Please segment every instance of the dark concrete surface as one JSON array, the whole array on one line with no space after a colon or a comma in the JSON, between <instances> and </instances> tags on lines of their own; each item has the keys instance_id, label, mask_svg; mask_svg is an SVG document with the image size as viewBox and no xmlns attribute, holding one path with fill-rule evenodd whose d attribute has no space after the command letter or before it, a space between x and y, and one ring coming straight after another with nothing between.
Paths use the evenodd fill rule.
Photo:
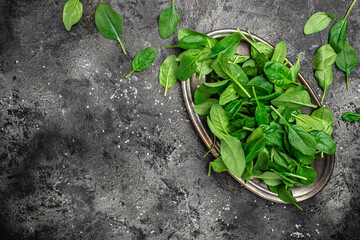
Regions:
<instances>
[{"instance_id":1,"label":"dark concrete surface","mask_svg":"<svg viewBox=\"0 0 360 240\"><path fill-rule=\"evenodd\" d=\"M359 239L360 208L359 193L360 158L359 123L346 123L339 119L344 111L360 111L360 96L359 66L351 75L351 90L345 90L344 73L334 70L334 83L329 89L325 103L333 112L335 119L334 137L337 142L336 163L333 175L325 188L314 197L300 204L304 211L288 205L274 204L253 194L241 186L226 173L207 176L207 169L211 156L203 158L206 149L188 118L179 84L170 89L167 97L163 97L163 89L158 83L159 66L165 57L180 50L163 48L176 42L175 35L163 41L158 34L157 21L161 10L170 6L170 1L132 0L114 0L108 1L122 16L124 23L122 38L129 54L124 56L118 42L102 38L94 24L95 9L99 1L83 0L84 14L80 22L67 33L61 19L64 0L0 0L0 235L0 239L208 239ZM310 0L185 0L176 2L181 19L179 26L204 32L222 28L237 28L248 29L274 44L282 40L288 42L288 56L293 62L302 51L302 72L318 95L322 93L313 76L312 57L316 49L327 41L328 31L307 36L302 35L302 29L308 17L316 11L324 11L343 18L351 1L339 0L320 1ZM148 46L158 47L159 54L153 65L146 71L135 74L127 80L124 76L131 71L130 62L135 53ZM348 41L360 53L360 10L358 2L350 14Z\"/></svg>"}]
</instances>

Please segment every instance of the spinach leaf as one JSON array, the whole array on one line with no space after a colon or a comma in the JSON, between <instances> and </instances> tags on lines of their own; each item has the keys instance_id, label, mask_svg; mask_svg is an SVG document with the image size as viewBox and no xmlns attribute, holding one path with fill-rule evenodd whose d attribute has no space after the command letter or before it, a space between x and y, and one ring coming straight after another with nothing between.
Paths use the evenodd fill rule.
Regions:
<instances>
[{"instance_id":1,"label":"spinach leaf","mask_svg":"<svg viewBox=\"0 0 360 240\"><path fill-rule=\"evenodd\" d=\"M332 137L326 133L322 131L313 131L309 133L315 138L316 142L316 148L322 152L326 153L327 154L334 154L336 151L336 144Z\"/></svg>"},{"instance_id":2,"label":"spinach leaf","mask_svg":"<svg viewBox=\"0 0 360 240\"><path fill-rule=\"evenodd\" d=\"M239 97L236 92L234 88L234 83L232 83L227 86L227 87L220 95L219 100L219 104L222 105L226 105L226 104L235 100L239 98Z\"/></svg>"},{"instance_id":3,"label":"spinach leaf","mask_svg":"<svg viewBox=\"0 0 360 240\"><path fill-rule=\"evenodd\" d=\"M247 141L244 145L245 156L246 155L245 159L247 163L254 159L258 157L259 153L263 151L265 147L265 142L266 140L264 136L261 137L261 138L248 142Z\"/></svg>"},{"instance_id":4,"label":"spinach leaf","mask_svg":"<svg viewBox=\"0 0 360 240\"><path fill-rule=\"evenodd\" d=\"M332 114L330 109L326 107L322 107L312 112L311 117L319 119L322 123L324 127L324 129L323 131L329 135L331 135L333 131L333 126L334 122Z\"/></svg>"},{"instance_id":5,"label":"spinach leaf","mask_svg":"<svg viewBox=\"0 0 360 240\"><path fill-rule=\"evenodd\" d=\"M211 64L210 66L220 78L226 79L230 78L228 76L223 70L222 66L220 64L219 55Z\"/></svg>"},{"instance_id":6,"label":"spinach leaf","mask_svg":"<svg viewBox=\"0 0 360 240\"><path fill-rule=\"evenodd\" d=\"M213 104L218 104L218 99L213 98L209 98L204 102L200 104L196 104L194 107L194 112L198 114L199 115L208 115L210 113L210 109Z\"/></svg>"},{"instance_id":7,"label":"spinach leaf","mask_svg":"<svg viewBox=\"0 0 360 240\"><path fill-rule=\"evenodd\" d=\"M280 41L275 47L274 52L272 56L271 61L275 61L280 63L282 64L285 60L287 53L286 45L286 41Z\"/></svg>"},{"instance_id":8,"label":"spinach leaf","mask_svg":"<svg viewBox=\"0 0 360 240\"><path fill-rule=\"evenodd\" d=\"M293 83L294 84L301 85L298 83L293 81L293 76L291 70L283 64L279 62L275 61L269 61L265 64L264 69L264 71L266 76L270 82L278 86L282 86Z\"/></svg>"},{"instance_id":9,"label":"spinach leaf","mask_svg":"<svg viewBox=\"0 0 360 240\"><path fill-rule=\"evenodd\" d=\"M301 86L297 86L299 87L292 87L290 88L284 93L278 97L272 100L271 101L272 104L278 107L287 107L291 110L297 110L302 108L303 107L308 107L317 108L317 106L311 103L309 93Z\"/></svg>"},{"instance_id":10,"label":"spinach leaf","mask_svg":"<svg viewBox=\"0 0 360 240\"><path fill-rule=\"evenodd\" d=\"M298 165L296 172L296 174L302 176L306 178L306 180L300 179L301 183L303 183L305 185L311 184L315 182L317 175L316 170L315 172L314 168L307 166L302 166Z\"/></svg>"},{"instance_id":11,"label":"spinach leaf","mask_svg":"<svg viewBox=\"0 0 360 240\"><path fill-rule=\"evenodd\" d=\"M70 31L72 26L76 24L81 18L83 14L83 7L82 3L78 0L68 0L65 4L63 9L63 13L62 18L64 25L67 31Z\"/></svg>"},{"instance_id":12,"label":"spinach leaf","mask_svg":"<svg viewBox=\"0 0 360 240\"><path fill-rule=\"evenodd\" d=\"M288 168L288 163L279 153L274 146L273 148L272 146L271 153L271 160L272 160L280 166L284 168Z\"/></svg>"},{"instance_id":13,"label":"spinach leaf","mask_svg":"<svg viewBox=\"0 0 360 240\"><path fill-rule=\"evenodd\" d=\"M329 34L329 42L331 46L335 51L336 53L340 53L344 48L346 39L347 33L348 24L346 19L345 19L335 23L330 29Z\"/></svg>"},{"instance_id":14,"label":"spinach leaf","mask_svg":"<svg viewBox=\"0 0 360 240\"><path fill-rule=\"evenodd\" d=\"M351 112L347 112L345 113L341 116L342 120L347 121L359 121L360 119L360 114L355 113Z\"/></svg>"},{"instance_id":15,"label":"spinach leaf","mask_svg":"<svg viewBox=\"0 0 360 240\"><path fill-rule=\"evenodd\" d=\"M254 42L254 46L251 46L251 56L255 59L260 55L258 54L263 53L264 55L270 59L272 56L274 52L274 49L270 46L264 43L260 42L256 42L255 44Z\"/></svg>"},{"instance_id":16,"label":"spinach leaf","mask_svg":"<svg viewBox=\"0 0 360 240\"><path fill-rule=\"evenodd\" d=\"M187 55L182 58L179 65L177 73L177 77L179 81L185 81L188 79L196 72L197 64L196 62L201 53L201 52L197 55Z\"/></svg>"},{"instance_id":17,"label":"spinach leaf","mask_svg":"<svg viewBox=\"0 0 360 240\"><path fill-rule=\"evenodd\" d=\"M279 186L278 187L278 194L279 198L285 202L293 204L298 207L298 208L302 210L303 209L296 204L296 200L293 196L291 189L287 186L285 185L281 185Z\"/></svg>"},{"instance_id":18,"label":"spinach leaf","mask_svg":"<svg viewBox=\"0 0 360 240\"><path fill-rule=\"evenodd\" d=\"M290 70L292 74L292 79L295 83L296 82L300 71L300 64L301 52L298 57L296 62L295 63L290 69Z\"/></svg>"},{"instance_id":19,"label":"spinach leaf","mask_svg":"<svg viewBox=\"0 0 360 240\"><path fill-rule=\"evenodd\" d=\"M268 94L271 94L274 88L274 85L265 78L264 76L260 75L251 79L247 84L261 87L262 88L267 90Z\"/></svg>"},{"instance_id":20,"label":"spinach leaf","mask_svg":"<svg viewBox=\"0 0 360 240\"><path fill-rule=\"evenodd\" d=\"M250 59L248 60L243 63L242 68L246 74L246 75L250 77L254 77L258 74L258 70L256 66L256 63L254 59Z\"/></svg>"},{"instance_id":21,"label":"spinach leaf","mask_svg":"<svg viewBox=\"0 0 360 240\"><path fill-rule=\"evenodd\" d=\"M178 64L176 60L175 61L176 57L175 55L170 55L164 60L160 67L159 79L159 83L165 88L165 91L164 96L166 96L168 88L174 86L177 80L176 75Z\"/></svg>"},{"instance_id":22,"label":"spinach leaf","mask_svg":"<svg viewBox=\"0 0 360 240\"><path fill-rule=\"evenodd\" d=\"M284 117L272 106L271 107L271 108L285 123L288 127L288 136L289 142L294 148L300 152L305 155L312 155L315 153L316 149L316 142L313 136L306 132L303 127L296 125L290 125Z\"/></svg>"},{"instance_id":23,"label":"spinach leaf","mask_svg":"<svg viewBox=\"0 0 360 240\"><path fill-rule=\"evenodd\" d=\"M331 44L328 44L321 46L316 52L314 56L313 63L313 67L315 70L319 70L324 69L329 66L330 66L336 61L337 55L336 53L330 45Z\"/></svg>"},{"instance_id":24,"label":"spinach leaf","mask_svg":"<svg viewBox=\"0 0 360 240\"><path fill-rule=\"evenodd\" d=\"M261 152L260 152L257 159L256 164L254 166L254 173L256 170L260 170L264 171L268 169L268 165L269 157L268 153L265 151Z\"/></svg>"},{"instance_id":25,"label":"spinach leaf","mask_svg":"<svg viewBox=\"0 0 360 240\"><path fill-rule=\"evenodd\" d=\"M220 173L228 170L228 169L223 161L221 156L220 156L213 161L209 163L208 177L209 175L210 177L211 170L212 168L214 172Z\"/></svg>"},{"instance_id":26,"label":"spinach leaf","mask_svg":"<svg viewBox=\"0 0 360 240\"><path fill-rule=\"evenodd\" d=\"M338 55L335 62L338 68L346 73L346 84L348 90L349 88L349 74L355 69L358 64L358 55L354 48L353 48L346 42L345 41L344 49Z\"/></svg>"},{"instance_id":27,"label":"spinach leaf","mask_svg":"<svg viewBox=\"0 0 360 240\"><path fill-rule=\"evenodd\" d=\"M227 58L223 53L219 53L218 58L217 57L220 66L222 70L236 85L238 87L242 90L242 92L246 94L246 96L250 98L251 96L246 89L245 90L242 84L248 82L248 79L246 75L240 66L236 64L230 63L229 63Z\"/></svg>"},{"instance_id":28,"label":"spinach leaf","mask_svg":"<svg viewBox=\"0 0 360 240\"><path fill-rule=\"evenodd\" d=\"M297 160L299 162L306 165L309 165L313 163L316 157L315 158L315 154L311 155L308 156L303 154L295 149L294 147L290 146L290 152Z\"/></svg>"},{"instance_id":29,"label":"spinach leaf","mask_svg":"<svg viewBox=\"0 0 360 240\"><path fill-rule=\"evenodd\" d=\"M330 14L323 12L317 12L311 16L307 21L304 27L304 34L311 34L322 31L323 30L329 25L332 19L332 17Z\"/></svg>"},{"instance_id":30,"label":"spinach leaf","mask_svg":"<svg viewBox=\"0 0 360 240\"><path fill-rule=\"evenodd\" d=\"M332 65L329 66L320 70L316 70L315 73L315 77L317 81L319 86L323 89L323 96L321 102L322 105L328 88L332 83L333 82L333 78Z\"/></svg>"},{"instance_id":31,"label":"spinach leaf","mask_svg":"<svg viewBox=\"0 0 360 240\"><path fill-rule=\"evenodd\" d=\"M241 98L240 100L234 101L227 105L224 110L225 110L226 114L230 120L233 119L240 109L242 107L243 101Z\"/></svg>"},{"instance_id":32,"label":"spinach leaf","mask_svg":"<svg viewBox=\"0 0 360 240\"><path fill-rule=\"evenodd\" d=\"M232 55L234 56L230 57L230 60L231 62L236 64L245 62L246 60L250 59L250 56L238 55Z\"/></svg>"},{"instance_id":33,"label":"spinach leaf","mask_svg":"<svg viewBox=\"0 0 360 240\"><path fill-rule=\"evenodd\" d=\"M283 183L282 180L282 179L277 173L269 171L267 171L255 177L263 180L265 184L269 185L267 186L273 186L271 187L277 186Z\"/></svg>"},{"instance_id":34,"label":"spinach leaf","mask_svg":"<svg viewBox=\"0 0 360 240\"><path fill-rule=\"evenodd\" d=\"M214 127L224 132L225 133L227 133L226 129L229 124L229 120L224 109L218 104L215 103L211 105L210 112L210 116L211 122L212 122ZM223 138L216 136L220 139L222 139Z\"/></svg>"},{"instance_id":35,"label":"spinach leaf","mask_svg":"<svg viewBox=\"0 0 360 240\"><path fill-rule=\"evenodd\" d=\"M122 30L123 24L121 17L108 3L102 2L100 3L99 3L96 9L95 16L95 23L97 28L100 33L104 38L117 40L120 44L125 55L126 55L126 51L120 36Z\"/></svg>"},{"instance_id":36,"label":"spinach leaf","mask_svg":"<svg viewBox=\"0 0 360 240\"><path fill-rule=\"evenodd\" d=\"M203 75L204 76L209 74L214 70L210 67L213 61L213 59L208 59L198 62L197 63L196 73L197 71L199 75L199 79L202 79Z\"/></svg>"},{"instance_id":37,"label":"spinach leaf","mask_svg":"<svg viewBox=\"0 0 360 240\"><path fill-rule=\"evenodd\" d=\"M193 55L197 55L202 54L202 51L199 49L189 49L185 51L180 54L179 55L176 59L176 61L180 62L184 56Z\"/></svg>"},{"instance_id":38,"label":"spinach leaf","mask_svg":"<svg viewBox=\"0 0 360 240\"><path fill-rule=\"evenodd\" d=\"M242 175L244 171L245 167L245 157L244 152L242 148L240 140L236 138L230 136L224 135L222 141L221 139L221 144L220 148L222 159L226 166L235 176L240 178Z\"/></svg>"},{"instance_id":39,"label":"spinach leaf","mask_svg":"<svg viewBox=\"0 0 360 240\"><path fill-rule=\"evenodd\" d=\"M324 130L324 126L320 120L314 117L312 117L306 114L297 114L299 115L292 114L292 115L296 120L296 124L302 127L308 132L310 132L316 130L320 131Z\"/></svg>"},{"instance_id":40,"label":"spinach leaf","mask_svg":"<svg viewBox=\"0 0 360 240\"><path fill-rule=\"evenodd\" d=\"M224 54L227 58L229 58L233 56L236 52L238 48L241 38L241 37L238 33L234 33L228 36L227 36L216 44L210 55L211 58L214 58L220 53Z\"/></svg>"},{"instance_id":41,"label":"spinach leaf","mask_svg":"<svg viewBox=\"0 0 360 240\"><path fill-rule=\"evenodd\" d=\"M178 31L177 35L178 37L178 41L180 41L185 37L189 36L190 35L197 35L201 36L205 38L207 42L206 46L210 48L211 49L216 45L218 41L215 39L210 37L203 33L197 32L189 29L183 28L182 28Z\"/></svg>"},{"instance_id":42,"label":"spinach leaf","mask_svg":"<svg viewBox=\"0 0 360 240\"><path fill-rule=\"evenodd\" d=\"M167 8L162 11L159 18L159 33L162 38L165 39L169 38L175 31L180 19L179 15L176 11L175 9L174 0L172 0L172 6L171 8Z\"/></svg>"},{"instance_id":43,"label":"spinach leaf","mask_svg":"<svg viewBox=\"0 0 360 240\"><path fill-rule=\"evenodd\" d=\"M198 88L200 91L212 94L214 94L218 93L222 90L227 87L229 81L227 80L222 80L224 81L212 82L205 82L201 84Z\"/></svg>"},{"instance_id":44,"label":"spinach leaf","mask_svg":"<svg viewBox=\"0 0 360 240\"><path fill-rule=\"evenodd\" d=\"M201 91L201 89L197 88L199 89L196 89L194 96L194 103L196 104L200 104L202 103L212 96L212 94L205 92Z\"/></svg>"},{"instance_id":45,"label":"spinach leaf","mask_svg":"<svg viewBox=\"0 0 360 240\"><path fill-rule=\"evenodd\" d=\"M257 105L255 112L255 118L258 125L264 124L265 125L269 124L270 121L268 115L267 110L264 104L258 101L255 90L254 86L253 89L252 87L253 92Z\"/></svg>"},{"instance_id":46,"label":"spinach leaf","mask_svg":"<svg viewBox=\"0 0 360 240\"><path fill-rule=\"evenodd\" d=\"M200 35L190 35L181 39L177 45L165 47L166 48L173 48L178 47L184 49L195 49L202 46L206 46L207 42L207 40L204 36Z\"/></svg>"},{"instance_id":47,"label":"spinach leaf","mask_svg":"<svg viewBox=\"0 0 360 240\"><path fill-rule=\"evenodd\" d=\"M154 61L157 55L157 49L154 47L149 47L147 48L146 48L137 53L131 63L133 70L125 77L128 78L133 72L137 71L138 72L146 70Z\"/></svg>"}]
</instances>

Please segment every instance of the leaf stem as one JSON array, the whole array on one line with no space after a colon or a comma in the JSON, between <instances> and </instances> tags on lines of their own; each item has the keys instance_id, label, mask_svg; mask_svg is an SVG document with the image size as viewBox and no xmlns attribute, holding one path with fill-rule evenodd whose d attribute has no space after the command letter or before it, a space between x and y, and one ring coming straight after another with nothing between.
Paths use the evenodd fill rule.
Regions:
<instances>
[{"instance_id":1,"label":"leaf stem","mask_svg":"<svg viewBox=\"0 0 360 240\"><path fill-rule=\"evenodd\" d=\"M298 178L306 181L308 179L306 177L300 176L295 174L284 172L285 175L292 177Z\"/></svg>"},{"instance_id":2,"label":"leaf stem","mask_svg":"<svg viewBox=\"0 0 360 240\"><path fill-rule=\"evenodd\" d=\"M284 117L271 105L270 108L284 121L288 127L292 127L290 125Z\"/></svg>"},{"instance_id":3,"label":"leaf stem","mask_svg":"<svg viewBox=\"0 0 360 240\"><path fill-rule=\"evenodd\" d=\"M346 72L346 82L347 90L349 90L349 74L350 73Z\"/></svg>"},{"instance_id":4,"label":"leaf stem","mask_svg":"<svg viewBox=\"0 0 360 240\"><path fill-rule=\"evenodd\" d=\"M344 18L345 22L350 12L357 0L354 0L352 4L350 6Z\"/></svg>"},{"instance_id":5,"label":"leaf stem","mask_svg":"<svg viewBox=\"0 0 360 240\"><path fill-rule=\"evenodd\" d=\"M253 85L252 88L256 102L259 107L259 102L255 91L255 87Z\"/></svg>"},{"instance_id":6,"label":"leaf stem","mask_svg":"<svg viewBox=\"0 0 360 240\"><path fill-rule=\"evenodd\" d=\"M240 29L237 29L237 30L244 39L253 47L260 53L262 52L256 47L256 45L252 42L242 33Z\"/></svg>"},{"instance_id":7,"label":"leaf stem","mask_svg":"<svg viewBox=\"0 0 360 240\"><path fill-rule=\"evenodd\" d=\"M175 6L174 8L175 4L174 6L174 0L172 0L172 7L174 10Z\"/></svg>"},{"instance_id":8,"label":"leaf stem","mask_svg":"<svg viewBox=\"0 0 360 240\"><path fill-rule=\"evenodd\" d=\"M127 53L125 49L125 47L120 37L117 38L119 39L117 39L121 46L125 56Z\"/></svg>"},{"instance_id":9,"label":"leaf stem","mask_svg":"<svg viewBox=\"0 0 360 240\"><path fill-rule=\"evenodd\" d=\"M213 144L211 148L203 157L204 158L214 149L216 142L216 137L214 134L214 137Z\"/></svg>"},{"instance_id":10,"label":"leaf stem","mask_svg":"<svg viewBox=\"0 0 360 240\"><path fill-rule=\"evenodd\" d=\"M241 128L244 129L244 130L253 132L255 130L250 128L246 127Z\"/></svg>"},{"instance_id":11,"label":"leaf stem","mask_svg":"<svg viewBox=\"0 0 360 240\"><path fill-rule=\"evenodd\" d=\"M340 20L343 20L343 18L340 18L330 14L328 14L329 17Z\"/></svg>"},{"instance_id":12,"label":"leaf stem","mask_svg":"<svg viewBox=\"0 0 360 240\"><path fill-rule=\"evenodd\" d=\"M321 105L323 105L323 102L326 94L327 88L324 89L326 90L324 90L321 102Z\"/></svg>"},{"instance_id":13,"label":"leaf stem","mask_svg":"<svg viewBox=\"0 0 360 240\"><path fill-rule=\"evenodd\" d=\"M135 72L135 69L134 69L125 77L127 78L133 73Z\"/></svg>"},{"instance_id":14,"label":"leaf stem","mask_svg":"<svg viewBox=\"0 0 360 240\"><path fill-rule=\"evenodd\" d=\"M251 38L254 43L256 43L256 41L253 37L249 30L247 32Z\"/></svg>"}]
</instances>

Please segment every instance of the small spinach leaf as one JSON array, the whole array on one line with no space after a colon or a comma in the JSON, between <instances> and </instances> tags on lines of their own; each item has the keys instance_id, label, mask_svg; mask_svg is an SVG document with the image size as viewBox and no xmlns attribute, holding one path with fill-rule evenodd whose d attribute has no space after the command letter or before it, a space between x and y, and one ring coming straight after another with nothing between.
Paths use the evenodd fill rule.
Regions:
<instances>
[{"instance_id":1,"label":"small spinach leaf","mask_svg":"<svg viewBox=\"0 0 360 240\"><path fill-rule=\"evenodd\" d=\"M149 47L147 48L146 48L137 53L131 63L133 70L125 77L128 78L133 72L137 71L138 72L146 70L154 61L157 55L157 49L154 47Z\"/></svg>"},{"instance_id":2,"label":"small spinach leaf","mask_svg":"<svg viewBox=\"0 0 360 240\"><path fill-rule=\"evenodd\" d=\"M180 19L179 14L176 12L175 7L174 0L172 0L172 6L171 8L167 8L162 11L159 18L159 33L162 38L165 39L169 38L175 31Z\"/></svg>"},{"instance_id":3,"label":"small spinach leaf","mask_svg":"<svg viewBox=\"0 0 360 240\"><path fill-rule=\"evenodd\" d=\"M176 57L175 55L170 55L164 60L160 67L159 79L159 83L165 88L165 91L164 96L166 96L168 88L169 88L175 85L176 81L177 81L176 74L178 66L178 62L176 60L175 61Z\"/></svg>"},{"instance_id":4,"label":"small spinach leaf","mask_svg":"<svg viewBox=\"0 0 360 240\"><path fill-rule=\"evenodd\" d=\"M78 0L68 0L65 4L63 9L63 13L62 18L64 24L67 31L70 31L72 26L76 24L81 18L83 14L83 7L82 3Z\"/></svg>"}]
</instances>

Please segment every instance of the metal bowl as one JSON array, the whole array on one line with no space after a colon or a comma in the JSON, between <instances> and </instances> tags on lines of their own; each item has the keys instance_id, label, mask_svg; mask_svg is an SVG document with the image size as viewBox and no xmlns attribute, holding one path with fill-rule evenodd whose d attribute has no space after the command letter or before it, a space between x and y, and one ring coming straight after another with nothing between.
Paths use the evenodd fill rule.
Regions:
<instances>
[{"instance_id":1,"label":"metal bowl","mask_svg":"<svg viewBox=\"0 0 360 240\"><path fill-rule=\"evenodd\" d=\"M213 135L206 125L206 118L195 113L193 110L194 105L193 98L197 86L206 81L206 77L199 79L197 74L194 74L191 78L186 81L182 82L183 97L184 97L186 107L193 125L208 149L210 150L213 144ZM317 174L317 178L314 183L306 186L291 188L294 196L298 202L300 202L310 198L320 191L327 183L333 171L336 156L324 154L324 158L317 158L312 165ZM228 172L231 176L246 188L257 195L268 200L279 203L285 203L275 193L271 192L261 180L253 178L246 184L242 179L235 176L229 171ZM320 102L313 91L310 86L300 73L297 81L306 87L310 95L312 103L320 107L321 106ZM207 35L216 39L222 38L238 31L235 29L223 29L221 30L217 30L207 33ZM246 55L250 55L250 45L244 40L242 40L237 50L237 54ZM211 152L216 159L220 154L220 144L218 142ZM254 34L251 35L258 41L262 42L272 47L272 45ZM312 110L308 108L303 108L302 112L310 114ZM250 37L248 33L244 31L242 31L245 36ZM292 66L291 62L289 65Z\"/></svg>"}]
</instances>

